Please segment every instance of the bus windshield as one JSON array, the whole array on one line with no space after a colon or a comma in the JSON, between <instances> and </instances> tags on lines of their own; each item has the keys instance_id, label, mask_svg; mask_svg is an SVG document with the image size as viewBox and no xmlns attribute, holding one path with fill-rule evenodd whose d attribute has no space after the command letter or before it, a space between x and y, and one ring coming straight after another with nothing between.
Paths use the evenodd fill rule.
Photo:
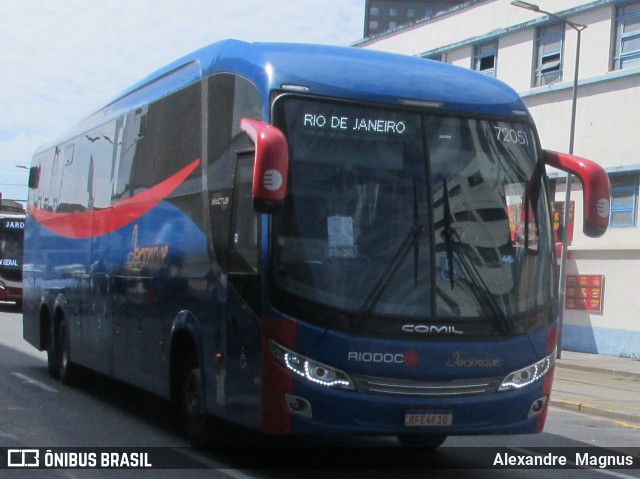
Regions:
<instances>
[{"instance_id":1,"label":"bus windshield","mask_svg":"<svg viewBox=\"0 0 640 479\"><path fill-rule=\"evenodd\" d=\"M457 320L495 322L498 329L509 330L508 319L550 304L553 294L551 240L546 196L540 168L536 168L536 141L529 124L398 110L287 97L277 101L274 112L277 125L286 133L290 147L289 191L283 209L272 217L271 253L274 302L278 307L332 328L331 318L383 318L387 321L434 318L453 322Z\"/></svg>"}]
</instances>

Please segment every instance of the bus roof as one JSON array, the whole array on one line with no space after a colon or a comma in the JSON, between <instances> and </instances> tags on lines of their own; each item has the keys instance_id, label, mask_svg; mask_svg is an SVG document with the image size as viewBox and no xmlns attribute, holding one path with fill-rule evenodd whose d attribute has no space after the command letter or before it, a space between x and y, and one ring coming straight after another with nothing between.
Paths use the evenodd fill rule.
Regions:
<instances>
[{"instance_id":1,"label":"bus roof","mask_svg":"<svg viewBox=\"0 0 640 479\"><path fill-rule=\"evenodd\" d=\"M477 72L444 63L408 56L349 47L278 43L248 43L236 40L225 40L200 49L160 69L123 92L113 101L78 125L78 133L131 110L158 99L217 72L233 72L250 79L264 92L275 90L287 91L282 85L302 87L308 94L393 105L418 103L422 102L445 110L472 114L528 117L527 108L514 90L500 81ZM263 95L264 111L268 112L269 94Z\"/></svg>"}]
</instances>

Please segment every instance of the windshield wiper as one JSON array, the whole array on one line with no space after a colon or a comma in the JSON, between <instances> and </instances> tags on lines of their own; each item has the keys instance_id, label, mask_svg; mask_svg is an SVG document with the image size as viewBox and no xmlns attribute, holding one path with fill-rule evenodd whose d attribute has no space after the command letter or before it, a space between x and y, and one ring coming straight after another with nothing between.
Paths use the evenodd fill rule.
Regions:
<instances>
[{"instance_id":1,"label":"windshield wiper","mask_svg":"<svg viewBox=\"0 0 640 479\"><path fill-rule=\"evenodd\" d=\"M414 264L414 289L417 289L418 285L418 273L419 253L420 243L417 238L424 232L424 228L419 225L419 210L416 180L414 174L413 179L413 234Z\"/></svg>"},{"instance_id":2,"label":"windshield wiper","mask_svg":"<svg viewBox=\"0 0 640 479\"><path fill-rule=\"evenodd\" d=\"M504 332L508 332L510 328L507 318L494 297L490 292L480 273L471 260L468 255L460 245L463 243L459 234L452 226L449 195L446 179L443 179L443 197L444 229L442 233L442 237L445 242L450 279L451 289L454 289L454 252L457 257L464 271L466 278L471 282L473 286L471 290L480 305L488 306L494 314L495 321L499 329Z\"/></svg>"},{"instance_id":3,"label":"windshield wiper","mask_svg":"<svg viewBox=\"0 0 640 479\"><path fill-rule=\"evenodd\" d=\"M373 310L391 281L391 280L413 247L414 255L414 287L417 288L418 283L419 243L419 238L424 234L425 228L419 224L419 209L416 180L414 175L413 180L413 224L410 230L391 260L365 300L360 311L361 314L368 314Z\"/></svg>"},{"instance_id":4,"label":"windshield wiper","mask_svg":"<svg viewBox=\"0 0 640 479\"><path fill-rule=\"evenodd\" d=\"M447 256L447 264L449 271L451 291L454 289L454 267L453 260L454 262L453 253L454 230L451 225L451 219L449 195L446 178L443 181L443 197L444 205L443 203L444 225L442 236L445 241L446 252Z\"/></svg>"}]
</instances>

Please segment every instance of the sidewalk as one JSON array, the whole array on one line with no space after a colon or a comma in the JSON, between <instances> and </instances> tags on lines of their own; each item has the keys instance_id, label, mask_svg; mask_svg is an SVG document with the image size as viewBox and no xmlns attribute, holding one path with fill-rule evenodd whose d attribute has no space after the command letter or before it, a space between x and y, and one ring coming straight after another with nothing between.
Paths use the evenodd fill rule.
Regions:
<instances>
[{"instance_id":1,"label":"sidewalk","mask_svg":"<svg viewBox=\"0 0 640 479\"><path fill-rule=\"evenodd\" d=\"M551 398L551 405L563 408L606 417L626 422L640 427L640 360L593 354L578 353L569 351L562 351L561 358L556 361L555 378Z\"/></svg>"}]
</instances>

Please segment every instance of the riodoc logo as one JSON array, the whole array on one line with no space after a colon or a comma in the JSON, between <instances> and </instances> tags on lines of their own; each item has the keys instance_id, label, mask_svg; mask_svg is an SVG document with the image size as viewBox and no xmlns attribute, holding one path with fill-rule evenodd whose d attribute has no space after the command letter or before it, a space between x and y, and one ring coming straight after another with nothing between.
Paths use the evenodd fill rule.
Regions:
<instances>
[{"instance_id":1,"label":"riodoc logo","mask_svg":"<svg viewBox=\"0 0 640 479\"><path fill-rule=\"evenodd\" d=\"M361 363L390 364L403 364L408 367L414 367L418 362L418 354L414 351L411 350L404 353L391 353L369 352L348 351L348 361L352 362Z\"/></svg>"},{"instance_id":2,"label":"riodoc logo","mask_svg":"<svg viewBox=\"0 0 640 479\"><path fill-rule=\"evenodd\" d=\"M608 198L603 198L597 201L597 212L598 216L605 218L609 216L610 210L610 203Z\"/></svg>"},{"instance_id":3,"label":"riodoc logo","mask_svg":"<svg viewBox=\"0 0 640 479\"><path fill-rule=\"evenodd\" d=\"M282 187L283 182L283 178L281 173L277 170L273 169L269 169L264 173L263 178L263 182L264 188L270 191L275 191Z\"/></svg>"}]
</instances>

